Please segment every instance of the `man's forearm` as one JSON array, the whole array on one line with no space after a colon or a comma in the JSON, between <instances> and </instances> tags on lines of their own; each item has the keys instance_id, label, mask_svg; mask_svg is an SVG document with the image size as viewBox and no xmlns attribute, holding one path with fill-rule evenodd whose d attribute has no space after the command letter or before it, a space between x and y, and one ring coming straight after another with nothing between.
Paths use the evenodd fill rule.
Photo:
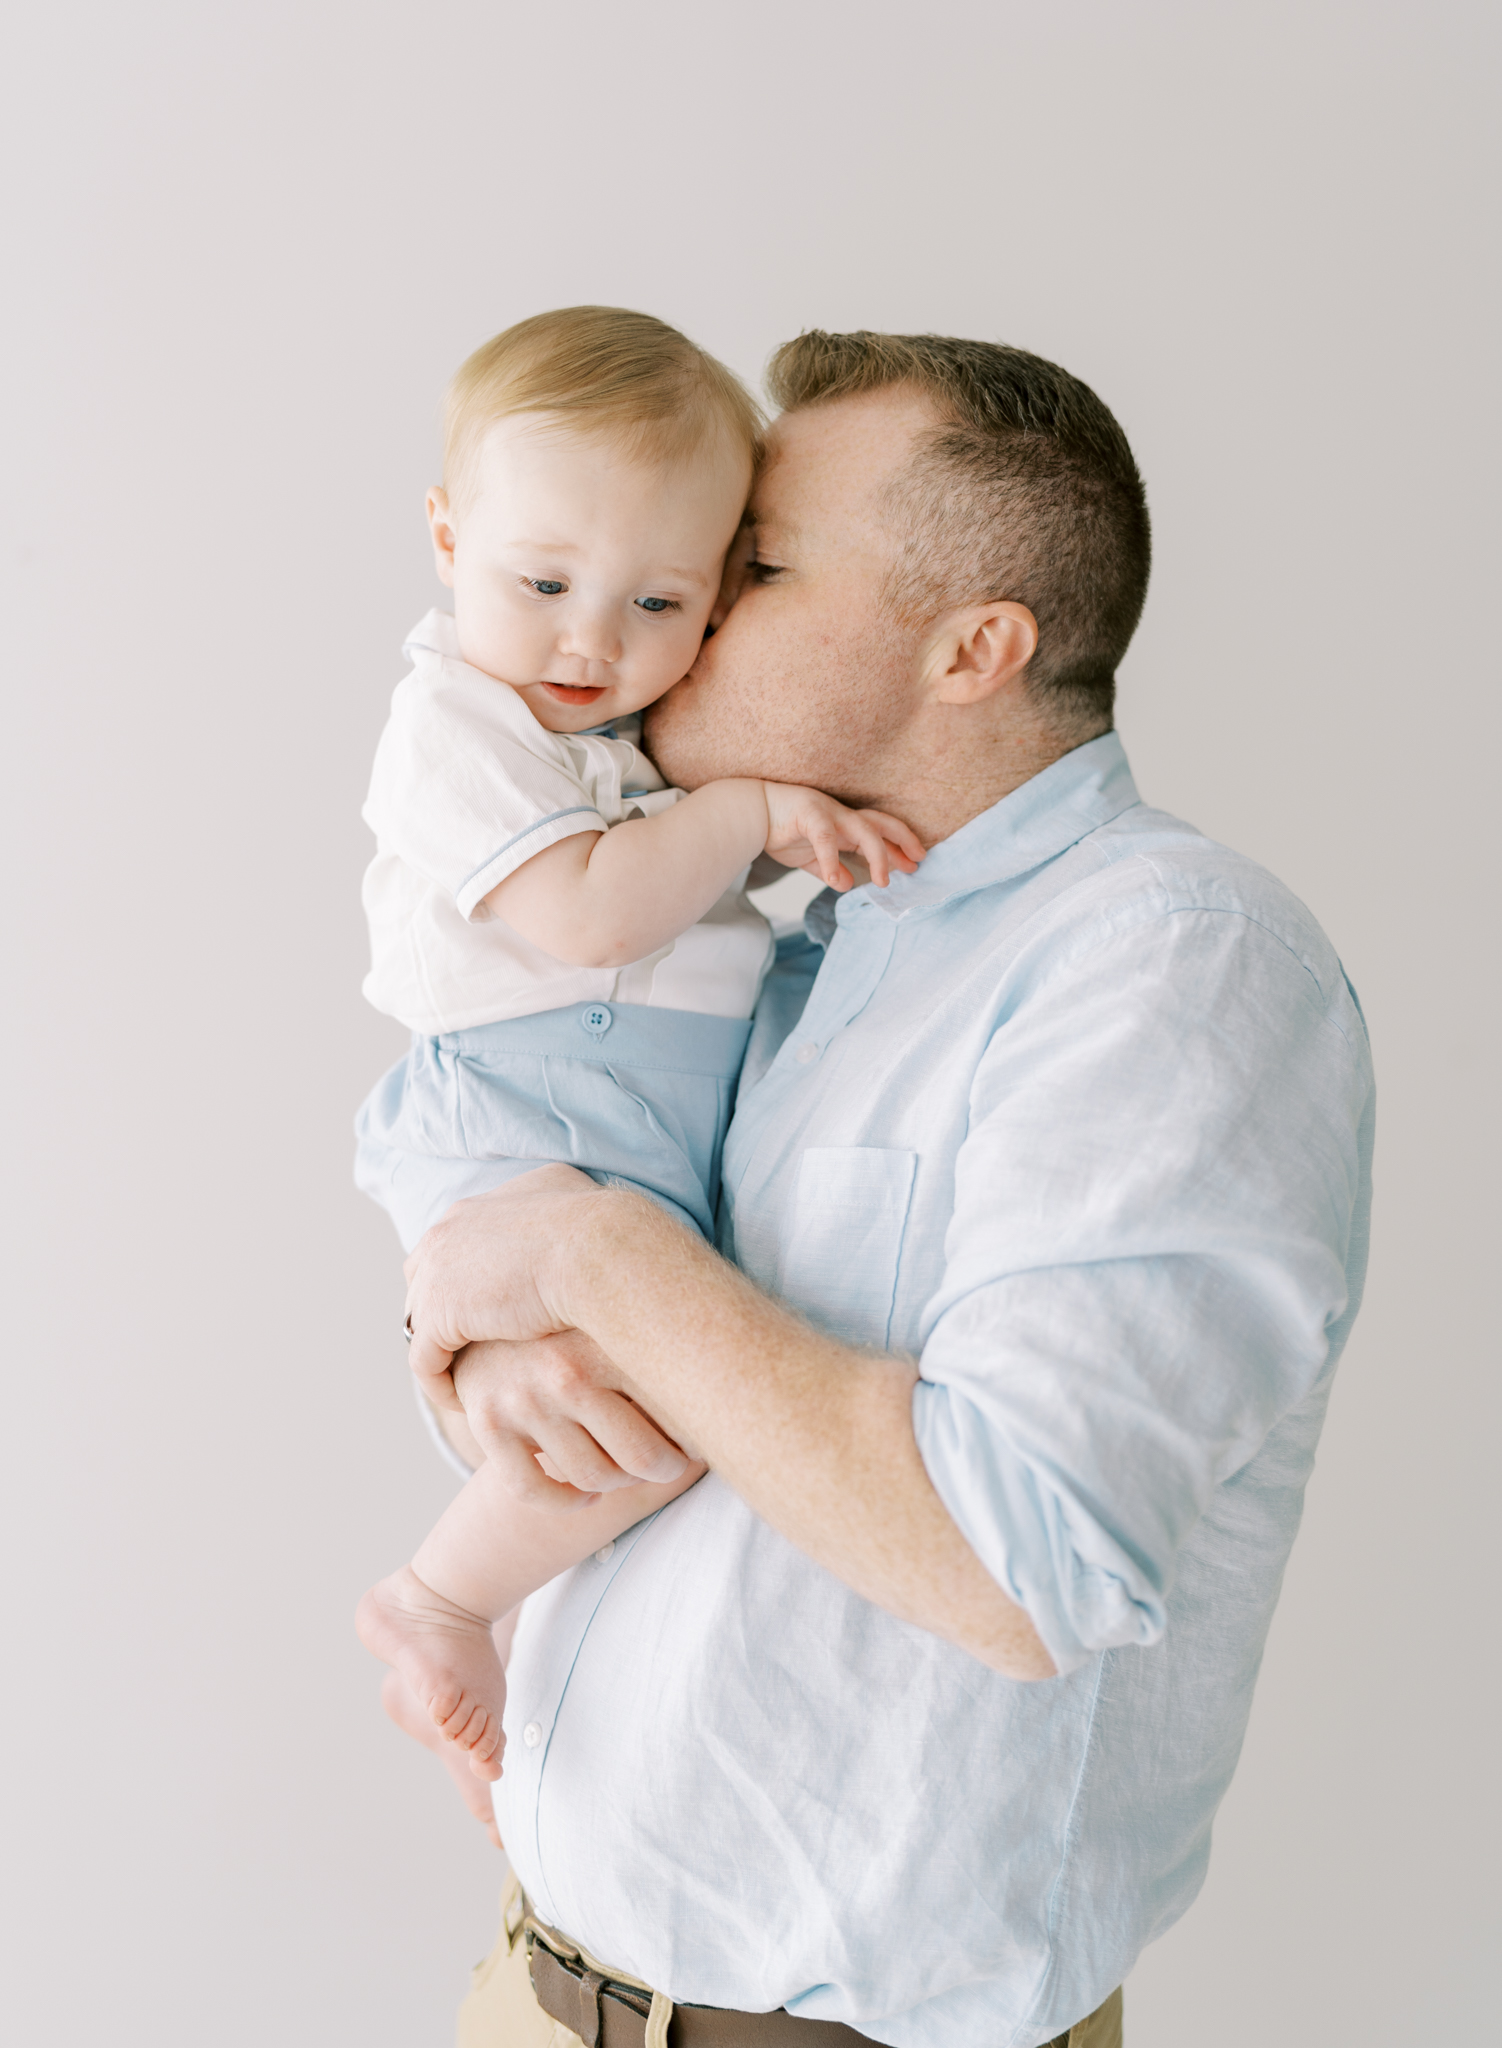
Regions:
<instances>
[{"instance_id":1,"label":"man's forearm","mask_svg":"<svg viewBox=\"0 0 1502 2048\"><path fill-rule=\"evenodd\" d=\"M1007 1598L965 1541L929 1480L914 1438L910 1405L917 1370L907 1359L857 1351L821 1334L768 1297L644 1198L612 1193L598 1203L598 1225L577 1248L567 1284L569 1314L615 1363L629 1393L692 1454L703 1457L771 1526L873 1603L953 1642L1009 1678L1038 1680L1055 1670L1025 1611Z\"/></svg>"}]
</instances>

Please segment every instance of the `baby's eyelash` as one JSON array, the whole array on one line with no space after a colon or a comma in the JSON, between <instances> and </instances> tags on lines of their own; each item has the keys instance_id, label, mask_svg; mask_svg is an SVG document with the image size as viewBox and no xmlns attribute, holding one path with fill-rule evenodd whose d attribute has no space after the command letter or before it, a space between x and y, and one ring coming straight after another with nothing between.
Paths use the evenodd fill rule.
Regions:
<instances>
[{"instance_id":1,"label":"baby's eyelash","mask_svg":"<svg viewBox=\"0 0 1502 2048\"><path fill-rule=\"evenodd\" d=\"M567 586L561 579L541 578L522 578L524 586L543 597L550 597L566 593Z\"/></svg>"},{"instance_id":2,"label":"baby's eyelash","mask_svg":"<svg viewBox=\"0 0 1502 2048\"><path fill-rule=\"evenodd\" d=\"M635 600L636 604L651 616L663 616L673 612L681 612L682 606L681 601L652 597Z\"/></svg>"}]
</instances>

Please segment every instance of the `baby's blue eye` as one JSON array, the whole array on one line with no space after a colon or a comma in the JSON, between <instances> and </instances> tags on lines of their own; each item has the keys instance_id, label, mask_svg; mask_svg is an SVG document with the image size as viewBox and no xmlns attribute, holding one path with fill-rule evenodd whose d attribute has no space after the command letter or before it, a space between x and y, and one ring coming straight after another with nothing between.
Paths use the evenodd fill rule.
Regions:
<instances>
[{"instance_id":1,"label":"baby's blue eye","mask_svg":"<svg viewBox=\"0 0 1502 2048\"><path fill-rule=\"evenodd\" d=\"M532 587L540 594L550 596L564 592L565 586L561 581L549 579L530 579Z\"/></svg>"},{"instance_id":2,"label":"baby's blue eye","mask_svg":"<svg viewBox=\"0 0 1502 2048\"><path fill-rule=\"evenodd\" d=\"M670 601L655 597L647 597L637 601L640 607L650 613L660 613L672 608Z\"/></svg>"}]
</instances>

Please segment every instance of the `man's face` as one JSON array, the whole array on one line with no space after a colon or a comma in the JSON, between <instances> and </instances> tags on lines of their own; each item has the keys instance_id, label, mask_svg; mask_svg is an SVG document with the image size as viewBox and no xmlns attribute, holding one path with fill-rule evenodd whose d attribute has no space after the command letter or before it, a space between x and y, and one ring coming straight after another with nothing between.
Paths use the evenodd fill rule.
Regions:
<instances>
[{"instance_id":1,"label":"man's face","mask_svg":"<svg viewBox=\"0 0 1502 2048\"><path fill-rule=\"evenodd\" d=\"M889 617L880 599L899 545L882 511L882 490L908 462L918 435L938 423L927 401L899 387L786 415L772 429L768 458L751 498L755 551L742 595L683 680L648 715L647 738L667 779L690 789L718 777L744 775L817 786L851 803L891 801L902 815L893 773L900 767L902 733L916 706L919 637Z\"/></svg>"}]
</instances>

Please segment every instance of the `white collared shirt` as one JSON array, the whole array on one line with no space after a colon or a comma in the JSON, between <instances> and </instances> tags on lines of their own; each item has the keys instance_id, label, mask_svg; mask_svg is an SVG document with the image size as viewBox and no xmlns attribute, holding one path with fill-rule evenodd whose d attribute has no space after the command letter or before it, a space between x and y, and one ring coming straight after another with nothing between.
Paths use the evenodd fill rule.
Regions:
<instances>
[{"instance_id":1,"label":"white collared shirt","mask_svg":"<svg viewBox=\"0 0 1502 2048\"><path fill-rule=\"evenodd\" d=\"M579 968L557 961L489 912L483 899L505 878L542 850L580 832L601 832L632 817L654 815L680 800L636 743L640 719L621 720L597 733L557 734L540 725L517 691L463 661L452 616L434 609L418 624L403 647L413 667L397 687L377 751L363 816L377 836L377 850L361 889L371 933L372 965L362 990L373 1006L426 1036L590 1001L618 1001L731 1017L749 1017L773 951L769 926L746 898L742 875L701 920L655 953L619 968Z\"/></svg>"}]
</instances>

